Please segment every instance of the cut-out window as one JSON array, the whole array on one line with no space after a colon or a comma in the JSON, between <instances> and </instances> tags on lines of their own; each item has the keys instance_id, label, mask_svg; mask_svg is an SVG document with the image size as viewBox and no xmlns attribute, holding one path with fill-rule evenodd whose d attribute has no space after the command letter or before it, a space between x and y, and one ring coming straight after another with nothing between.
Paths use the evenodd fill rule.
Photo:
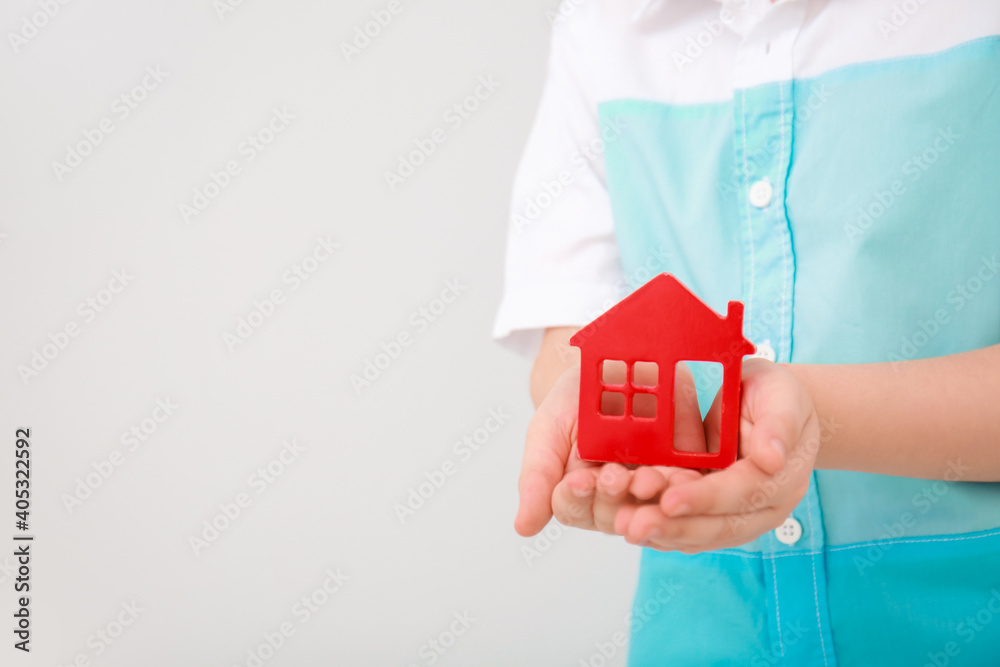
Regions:
<instances>
[{"instance_id":1,"label":"cut-out window","mask_svg":"<svg viewBox=\"0 0 1000 667\"><path fill-rule=\"evenodd\" d=\"M658 363L646 361L627 362L622 360L607 359L601 361L599 375L602 388L599 411L602 415L618 417L628 415L642 419L655 419L657 415L657 400L656 393L660 384Z\"/></svg>"},{"instance_id":2,"label":"cut-out window","mask_svg":"<svg viewBox=\"0 0 1000 667\"><path fill-rule=\"evenodd\" d=\"M625 362L620 360L609 360L602 361L602 374L601 372L602 383L606 385L624 385L626 382L627 370L627 366Z\"/></svg>"},{"instance_id":3,"label":"cut-out window","mask_svg":"<svg viewBox=\"0 0 1000 667\"><path fill-rule=\"evenodd\" d=\"M658 377L658 366L655 362L637 361L633 366L633 373L632 384L636 387L644 387L651 388L655 387L659 384Z\"/></svg>"},{"instance_id":4,"label":"cut-out window","mask_svg":"<svg viewBox=\"0 0 1000 667\"><path fill-rule=\"evenodd\" d=\"M715 362L695 361L680 361L675 367L674 390L674 448L679 451L694 451L698 452L717 451L718 444L717 438L712 442L706 442L706 429L703 421L711 408L722 384L723 368L721 364Z\"/></svg>"},{"instance_id":5,"label":"cut-out window","mask_svg":"<svg viewBox=\"0 0 1000 667\"><path fill-rule=\"evenodd\" d=\"M625 412L626 399L625 394L618 392L608 392L606 391L601 393L601 406L600 410L601 414L608 416L623 416Z\"/></svg>"},{"instance_id":6,"label":"cut-out window","mask_svg":"<svg viewBox=\"0 0 1000 667\"><path fill-rule=\"evenodd\" d=\"M632 395L632 413L634 417L648 419L655 419L657 410L657 400L655 395L650 393L639 392Z\"/></svg>"}]
</instances>

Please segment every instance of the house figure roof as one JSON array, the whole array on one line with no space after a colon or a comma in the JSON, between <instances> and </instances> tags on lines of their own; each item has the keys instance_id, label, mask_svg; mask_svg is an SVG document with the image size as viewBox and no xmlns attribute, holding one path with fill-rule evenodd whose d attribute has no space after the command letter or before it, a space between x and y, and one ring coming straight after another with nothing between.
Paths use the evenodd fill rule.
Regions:
<instances>
[{"instance_id":1,"label":"house figure roof","mask_svg":"<svg viewBox=\"0 0 1000 667\"><path fill-rule=\"evenodd\" d=\"M727 314L724 318L710 308L674 276L664 273L656 276L575 334L569 343L582 349L592 347L627 349L631 358L653 360L664 357L664 350L676 351L672 358L689 359L727 353L740 356L752 353L756 347L742 333L742 303L730 300Z\"/></svg>"}]
</instances>

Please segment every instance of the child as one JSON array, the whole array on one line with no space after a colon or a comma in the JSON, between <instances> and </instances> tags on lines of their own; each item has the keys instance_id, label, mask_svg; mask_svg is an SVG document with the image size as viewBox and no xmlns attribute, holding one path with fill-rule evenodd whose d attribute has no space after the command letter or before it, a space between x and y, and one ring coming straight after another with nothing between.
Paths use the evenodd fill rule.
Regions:
<instances>
[{"instance_id":1,"label":"child","mask_svg":"<svg viewBox=\"0 0 1000 667\"><path fill-rule=\"evenodd\" d=\"M937 3L924 0L744 0L720 3L702 0L590 0L566 6L554 31L547 84L515 185L504 294L496 325L496 336L536 359L530 387L538 409L527 434L516 529L533 536L552 518L580 528L603 531L644 546L635 606L630 665L1000 665L1000 230L1000 3L990 0ZM568 336L627 293L663 270L674 274L719 313L731 298L745 302L745 336L757 345L757 358L745 360L740 432L741 459L727 470L713 472L582 463L574 450L579 374ZM711 413L702 442L714 444ZM683 406L688 424L700 414Z\"/></svg>"}]
</instances>

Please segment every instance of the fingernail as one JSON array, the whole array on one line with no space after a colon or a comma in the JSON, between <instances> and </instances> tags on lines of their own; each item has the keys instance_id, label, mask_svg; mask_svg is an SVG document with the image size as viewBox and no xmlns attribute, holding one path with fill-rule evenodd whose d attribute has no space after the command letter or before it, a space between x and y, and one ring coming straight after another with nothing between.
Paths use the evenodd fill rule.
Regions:
<instances>
[{"instance_id":1,"label":"fingernail","mask_svg":"<svg viewBox=\"0 0 1000 667\"><path fill-rule=\"evenodd\" d=\"M675 517L687 512L690 510L689 505L682 503L676 494L674 495L666 496L661 505L663 512L670 517Z\"/></svg>"},{"instance_id":2,"label":"fingernail","mask_svg":"<svg viewBox=\"0 0 1000 667\"><path fill-rule=\"evenodd\" d=\"M667 514L672 517L678 517L686 515L690 510L690 506L686 504L681 504L672 511Z\"/></svg>"},{"instance_id":3,"label":"fingernail","mask_svg":"<svg viewBox=\"0 0 1000 667\"><path fill-rule=\"evenodd\" d=\"M651 541L655 540L661 537L662 533L658 528L652 528L649 532L646 538L639 542L639 547L645 547L649 545Z\"/></svg>"},{"instance_id":4,"label":"fingernail","mask_svg":"<svg viewBox=\"0 0 1000 667\"><path fill-rule=\"evenodd\" d=\"M784 458L786 453L786 449L784 445L781 440L774 438L771 442L771 446Z\"/></svg>"},{"instance_id":5,"label":"fingernail","mask_svg":"<svg viewBox=\"0 0 1000 667\"><path fill-rule=\"evenodd\" d=\"M577 497L584 498L590 496L593 492L593 487L587 486L583 487L571 487L572 493Z\"/></svg>"}]
</instances>

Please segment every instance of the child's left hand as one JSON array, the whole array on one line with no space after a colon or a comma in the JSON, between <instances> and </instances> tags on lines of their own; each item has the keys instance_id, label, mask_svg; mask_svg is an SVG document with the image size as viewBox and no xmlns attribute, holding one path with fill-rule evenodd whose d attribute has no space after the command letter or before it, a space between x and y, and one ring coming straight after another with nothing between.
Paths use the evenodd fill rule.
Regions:
<instances>
[{"instance_id":1,"label":"child's left hand","mask_svg":"<svg viewBox=\"0 0 1000 667\"><path fill-rule=\"evenodd\" d=\"M819 422L811 396L787 368L758 358L744 361L740 417L740 458L728 469L703 473L695 470L661 467L640 467L631 472L615 462L591 471L570 471L552 494L552 511L563 523L624 536L628 542L653 548L694 553L742 545L779 526L805 495L819 446ZM704 419L708 449L718 449L719 400ZM597 493L572 493L570 489L589 484L592 489L596 481ZM696 405L680 407L696 411Z\"/></svg>"},{"instance_id":2,"label":"child's left hand","mask_svg":"<svg viewBox=\"0 0 1000 667\"><path fill-rule=\"evenodd\" d=\"M627 541L658 549L696 553L742 545L779 526L804 496L814 466L820 440L819 421L811 396L788 368L759 359L749 359L744 362L740 418L740 459L725 470L702 473L695 471L646 467L637 469L631 481L630 494L641 502L622 505L616 514L614 527ZM718 399L706 418L709 447L714 433L717 448L719 404Z\"/></svg>"}]
</instances>

